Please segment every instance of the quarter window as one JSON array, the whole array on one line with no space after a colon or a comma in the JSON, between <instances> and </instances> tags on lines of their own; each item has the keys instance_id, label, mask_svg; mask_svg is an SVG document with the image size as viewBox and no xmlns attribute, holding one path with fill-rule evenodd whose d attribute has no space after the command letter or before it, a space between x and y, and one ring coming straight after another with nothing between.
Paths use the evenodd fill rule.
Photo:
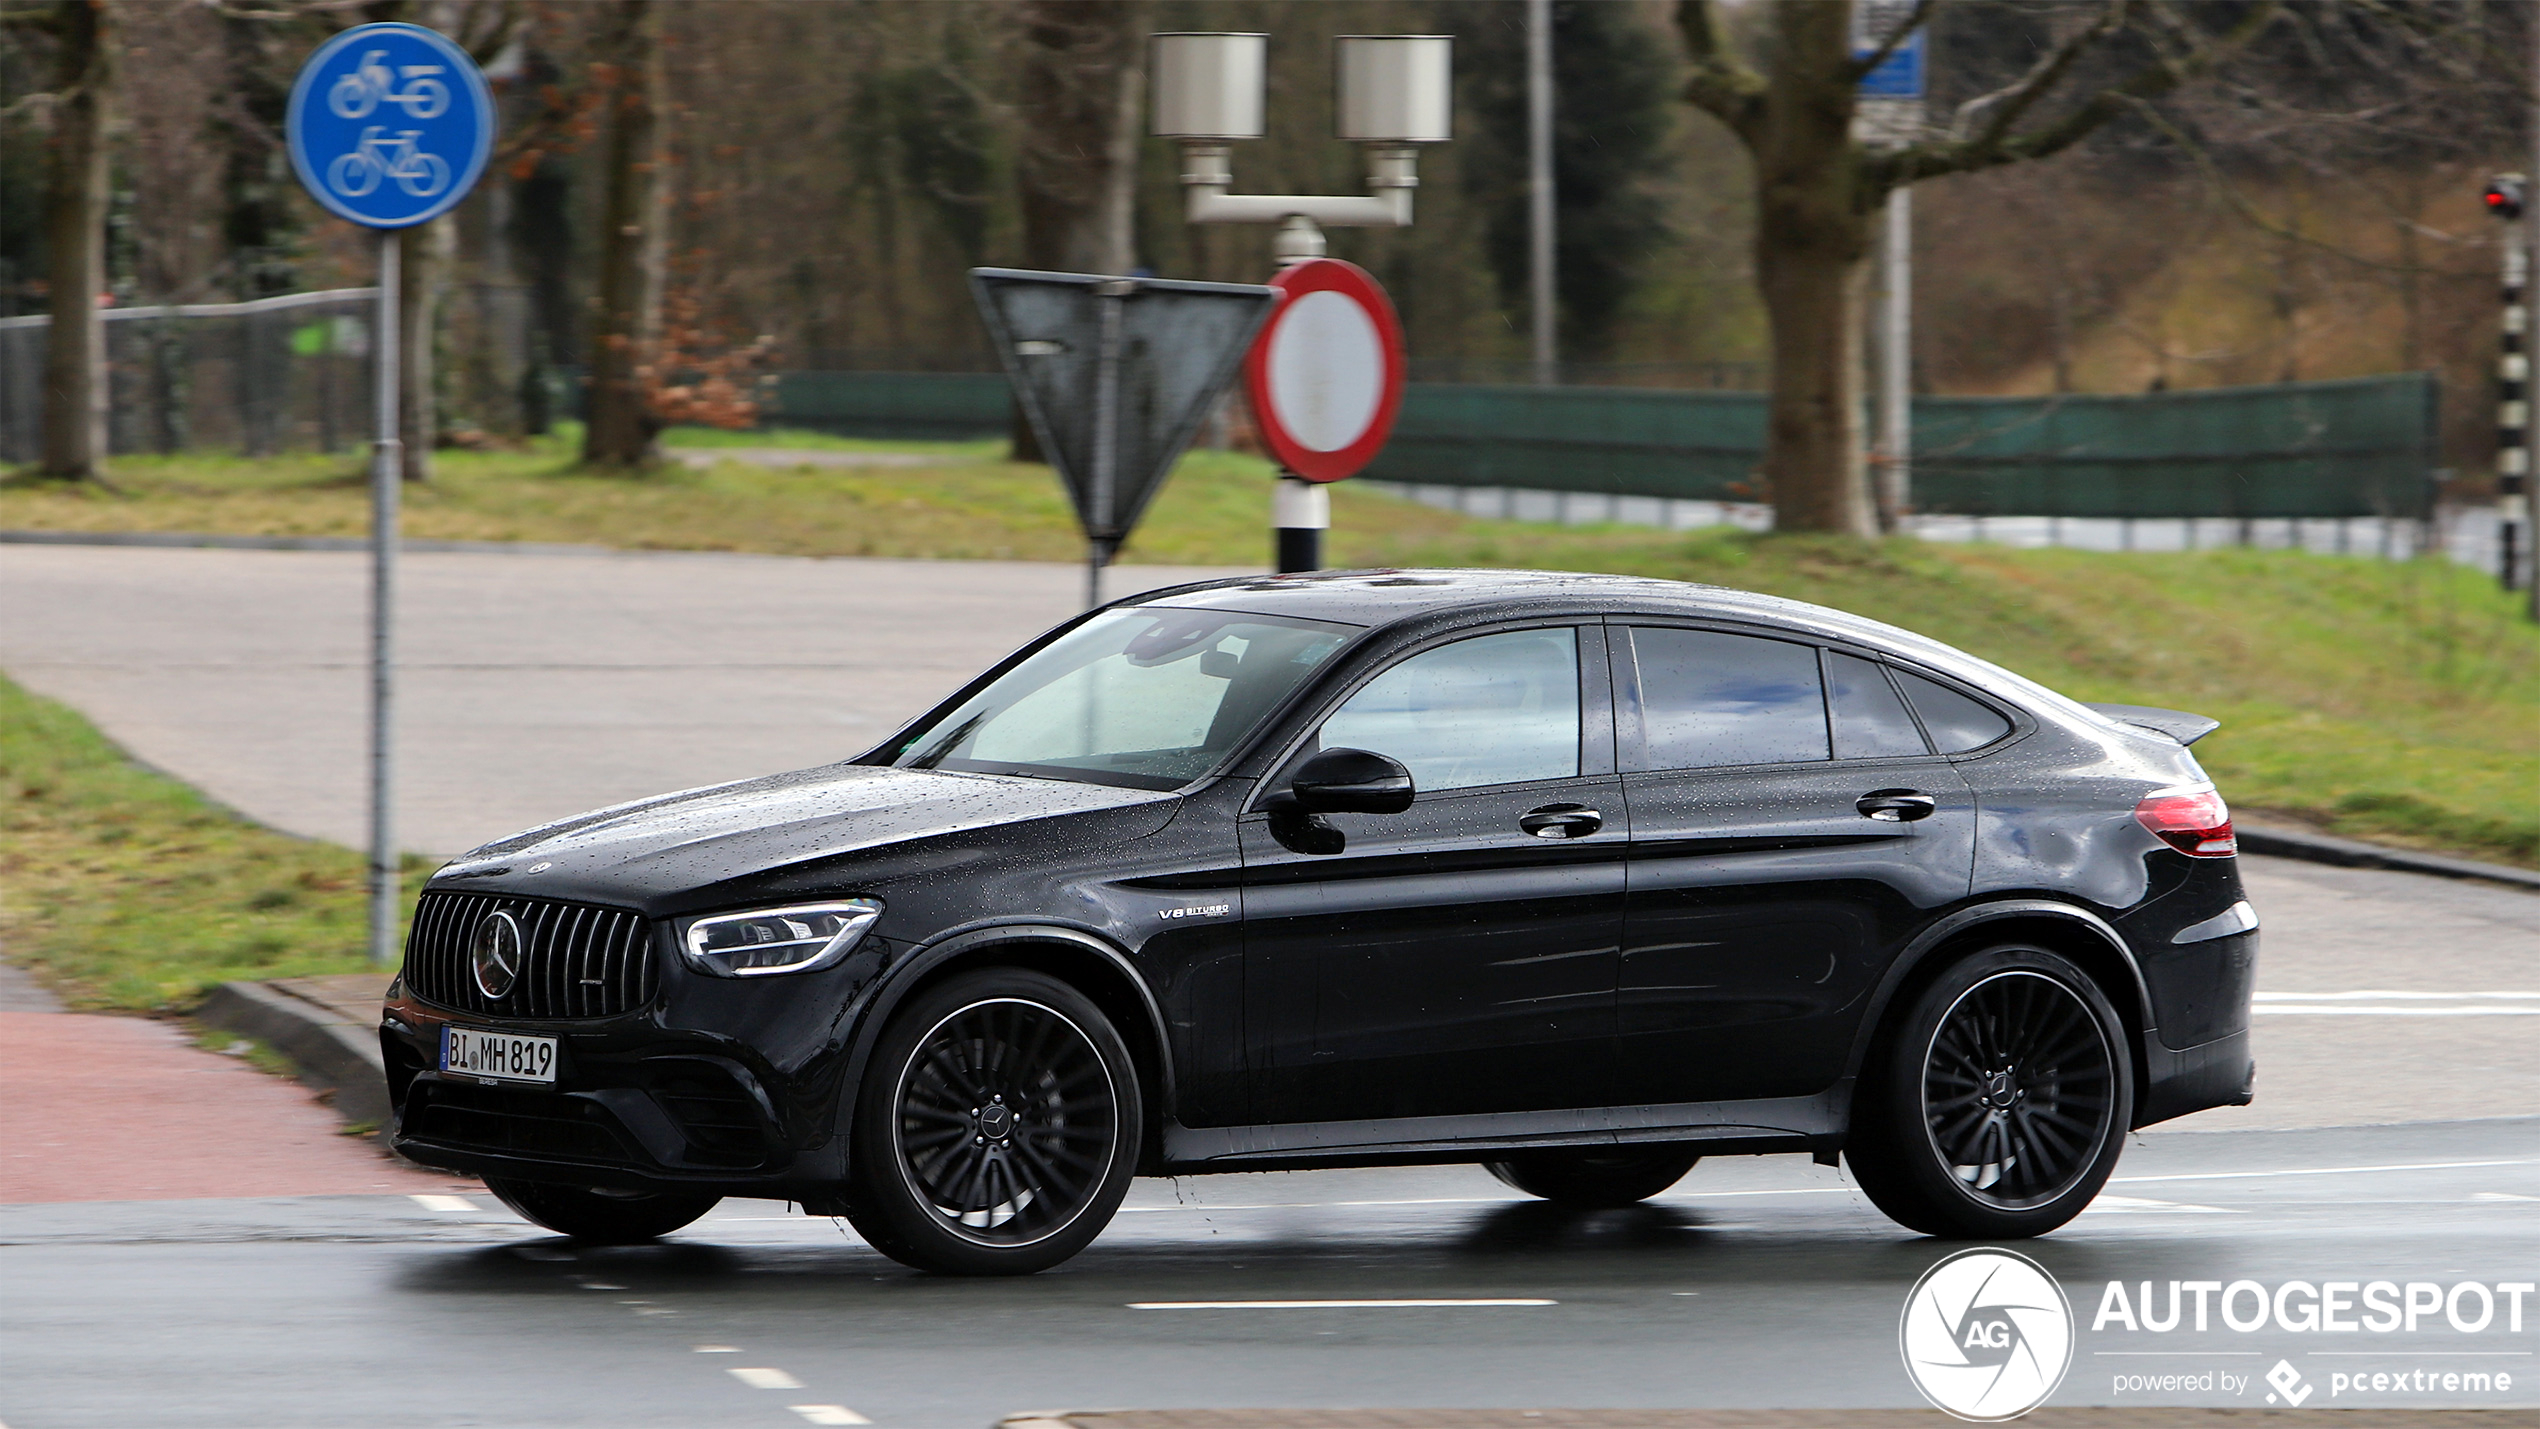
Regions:
<instances>
[{"instance_id":1,"label":"quarter window","mask_svg":"<svg viewBox=\"0 0 2540 1429\"><path fill-rule=\"evenodd\" d=\"M1839 759L1870 758L1922 755L1929 752L1919 728L1880 667L1869 660L1830 651L1827 656L1828 689L1835 757Z\"/></svg>"},{"instance_id":2,"label":"quarter window","mask_svg":"<svg viewBox=\"0 0 2540 1429\"><path fill-rule=\"evenodd\" d=\"M2011 723L1997 711L1934 680L1899 670L1897 674L1937 751L1945 754L1969 751L1996 742L2011 731Z\"/></svg>"},{"instance_id":3,"label":"quarter window","mask_svg":"<svg viewBox=\"0 0 2540 1429\"><path fill-rule=\"evenodd\" d=\"M1830 756L1825 700L1815 647L1764 638L1685 629L1646 627L1632 629L1631 642L1639 695L1644 747L1633 769L1644 771L1827 760Z\"/></svg>"},{"instance_id":4,"label":"quarter window","mask_svg":"<svg viewBox=\"0 0 2540 1429\"><path fill-rule=\"evenodd\" d=\"M1465 639L1417 654L1385 671L1345 702L1323 725L1318 739L1322 748L1359 748L1387 755L1405 764L1422 793L1495 784L1574 777L1578 774L1581 720L1576 631L1569 628L1509 632Z\"/></svg>"}]
</instances>

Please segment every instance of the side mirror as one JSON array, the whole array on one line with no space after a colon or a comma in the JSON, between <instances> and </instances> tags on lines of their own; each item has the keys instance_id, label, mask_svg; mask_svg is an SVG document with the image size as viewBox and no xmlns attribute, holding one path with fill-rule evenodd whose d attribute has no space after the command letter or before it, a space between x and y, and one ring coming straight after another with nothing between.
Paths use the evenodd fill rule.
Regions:
<instances>
[{"instance_id":1,"label":"side mirror","mask_svg":"<svg viewBox=\"0 0 2540 1429\"><path fill-rule=\"evenodd\" d=\"M1299 767L1290 784L1296 808L1305 813L1399 813L1412 806L1416 792L1411 774L1401 762L1380 754L1347 747L1321 750Z\"/></svg>"}]
</instances>

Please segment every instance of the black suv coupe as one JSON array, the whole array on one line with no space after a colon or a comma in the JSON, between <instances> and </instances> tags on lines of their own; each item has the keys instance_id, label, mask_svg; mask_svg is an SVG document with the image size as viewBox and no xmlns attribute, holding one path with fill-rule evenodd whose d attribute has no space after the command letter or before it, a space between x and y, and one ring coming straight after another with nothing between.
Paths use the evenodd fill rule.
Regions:
<instances>
[{"instance_id":1,"label":"black suv coupe","mask_svg":"<svg viewBox=\"0 0 2540 1429\"><path fill-rule=\"evenodd\" d=\"M2034 1236L2069 1221L2104 1185L2130 1128L2250 1098L2249 1010L2256 942L2226 807L2186 747L2216 722L2168 710L2080 704L1940 643L1839 611L1731 590L1607 575L1383 570L1213 581L1120 600L1042 636L872 751L843 763L615 806L490 843L437 872L422 895L382 1032L401 1154L474 1174L531 1221L596 1242L647 1239L688 1224L726 1195L785 1199L849 1219L874 1247L910 1265L954 1274L1030 1273L1076 1254L1109 1222L1133 1175L1470 1162L1554 1202L1619 1206L1666 1190L1703 1155L1793 1152L1847 1162L1870 1199L1905 1227L1949 1238Z\"/></svg>"}]
</instances>

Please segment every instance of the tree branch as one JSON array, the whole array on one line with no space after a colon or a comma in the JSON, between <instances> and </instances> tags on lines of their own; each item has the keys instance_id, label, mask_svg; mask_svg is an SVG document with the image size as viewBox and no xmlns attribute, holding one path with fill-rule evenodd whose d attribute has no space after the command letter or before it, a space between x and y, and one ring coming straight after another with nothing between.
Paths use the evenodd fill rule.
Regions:
<instances>
[{"instance_id":1,"label":"tree branch","mask_svg":"<svg viewBox=\"0 0 2540 1429\"><path fill-rule=\"evenodd\" d=\"M2003 88L1962 103L1953 118L1952 135L1963 136L1978 114L1990 113L1983 132L1973 142L1980 146L1997 145L2036 102L2060 82L2084 54L2122 30L2127 20L2128 0L2110 0L2096 21L2080 28L2076 33L2041 57L2020 79Z\"/></svg>"},{"instance_id":2,"label":"tree branch","mask_svg":"<svg viewBox=\"0 0 2540 1429\"><path fill-rule=\"evenodd\" d=\"M2138 104L2167 94L2205 73L2255 40L2279 16L2279 0L2256 0L2230 29L2216 39L2204 41L2157 0L2143 7L2160 27L2185 40L2189 48L2181 55L2161 55L2131 76L2102 90L2057 121L2025 134L2011 134L2007 125L1996 123L1974 138L1920 145L1864 157L1863 180L1880 192L1924 178L1981 170L2059 153ZM2044 96L2050 85L2042 82L2020 102L2023 111ZM2032 77L2054 63L2065 47L2032 71ZM2070 60L2054 72L2058 78L2069 66Z\"/></svg>"},{"instance_id":3,"label":"tree branch","mask_svg":"<svg viewBox=\"0 0 2540 1429\"><path fill-rule=\"evenodd\" d=\"M1680 0L1676 19L1694 67L1682 93L1683 99L1720 119L1752 147L1764 113L1767 81L1732 53L1719 34L1717 12L1710 0Z\"/></svg>"}]
</instances>

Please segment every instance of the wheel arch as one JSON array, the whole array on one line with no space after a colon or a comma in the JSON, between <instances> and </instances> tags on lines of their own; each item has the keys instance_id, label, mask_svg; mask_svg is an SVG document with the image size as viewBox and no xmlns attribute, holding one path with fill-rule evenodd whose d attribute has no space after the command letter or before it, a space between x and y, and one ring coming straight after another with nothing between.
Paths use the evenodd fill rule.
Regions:
<instances>
[{"instance_id":1,"label":"wheel arch","mask_svg":"<svg viewBox=\"0 0 2540 1429\"><path fill-rule=\"evenodd\" d=\"M1872 1054L1890 1030L1897 1009L1952 964L1983 947L2010 940L2026 940L2074 959L2100 988L2121 1022L2136 1087L2135 1110L2139 1114L2150 1075L2146 1042L2155 1032L2148 986L2134 956L2117 930L2093 911L2053 899L2009 899L1958 909L1919 934L1883 975L1852 1042L1843 1073L1857 1095L1872 1069Z\"/></svg>"},{"instance_id":2,"label":"wheel arch","mask_svg":"<svg viewBox=\"0 0 2540 1429\"><path fill-rule=\"evenodd\" d=\"M1091 999L1111 1020L1129 1049L1142 1091L1141 1166L1153 1164L1160 1151L1161 1130L1174 1104L1173 1069L1162 1010L1151 988L1124 951L1097 935L1064 925L1023 923L970 928L921 946L900 964L869 1004L850 1045L840 1126L851 1120L874 1049L898 1008L911 996L962 973L989 967L1024 967L1059 979Z\"/></svg>"}]
</instances>

